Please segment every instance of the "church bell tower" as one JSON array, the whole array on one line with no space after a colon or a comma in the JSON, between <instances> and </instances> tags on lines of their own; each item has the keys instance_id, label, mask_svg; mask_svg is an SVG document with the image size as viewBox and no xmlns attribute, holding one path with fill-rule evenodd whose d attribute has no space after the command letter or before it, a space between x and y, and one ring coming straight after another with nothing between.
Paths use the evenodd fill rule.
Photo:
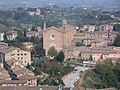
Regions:
<instances>
[{"instance_id":1,"label":"church bell tower","mask_svg":"<svg viewBox=\"0 0 120 90\"><path fill-rule=\"evenodd\" d=\"M67 43L67 23L66 19L64 19L62 25L62 39L63 45L61 46L65 47Z\"/></svg>"}]
</instances>

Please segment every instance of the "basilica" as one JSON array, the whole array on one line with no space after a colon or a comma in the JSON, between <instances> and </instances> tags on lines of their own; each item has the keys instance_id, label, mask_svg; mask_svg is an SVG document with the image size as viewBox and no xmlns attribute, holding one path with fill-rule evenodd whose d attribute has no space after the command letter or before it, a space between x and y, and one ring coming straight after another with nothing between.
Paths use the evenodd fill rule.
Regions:
<instances>
[{"instance_id":1,"label":"basilica","mask_svg":"<svg viewBox=\"0 0 120 90\"><path fill-rule=\"evenodd\" d=\"M61 27L57 28L53 26L45 29L43 35L43 44L44 48L46 51L47 52L48 51L50 47L54 46L55 48L58 52L62 50L63 48L72 44L73 37L76 32L76 27L73 26L67 23L68 22L64 19Z\"/></svg>"}]
</instances>

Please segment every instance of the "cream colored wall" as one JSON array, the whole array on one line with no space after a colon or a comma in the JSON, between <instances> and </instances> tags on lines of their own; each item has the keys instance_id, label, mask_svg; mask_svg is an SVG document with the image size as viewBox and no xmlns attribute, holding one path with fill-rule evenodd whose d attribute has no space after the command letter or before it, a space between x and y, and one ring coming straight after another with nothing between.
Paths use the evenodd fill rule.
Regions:
<instances>
[{"instance_id":1,"label":"cream colored wall","mask_svg":"<svg viewBox=\"0 0 120 90\"><path fill-rule=\"evenodd\" d=\"M29 50L30 49L34 46L32 45L26 45L25 47Z\"/></svg>"},{"instance_id":2,"label":"cream colored wall","mask_svg":"<svg viewBox=\"0 0 120 90\"><path fill-rule=\"evenodd\" d=\"M100 43L95 42L97 43L93 42L91 43L91 47L96 47L107 46L107 41L102 41L104 42L98 42Z\"/></svg>"},{"instance_id":3,"label":"cream colored wall","mask_svg":"<svg viewBox=\"0 0 120 90\"><path fill-rule=\"evenodd\" d=\"M102 54L95 53L97 54L92 54L92 56L93 60L97 61L101 59L101 56Z\"/></svg>"},{"instance_id":4,"label":"cream colored wall","mask_svg":"<svg viewBox=\"0 0 120 90\"><path fill-rule=\"evenodd\" d=\"M28 63L31 64L31 53L29 51L25 51L18 49L14 50L13 51L6 54L5 55L5 60L11 60L12 59L21 60L24 66L25 64L25 67ZM19 51L19 52L18 53L18 51Z\"/></svg>"},{"instance_id":5,"label":"cream colored wall","mask_svg":"<svg viewBox=\"0 0 120 90\"><path fill-rule=\"evenodd\" d=\"M120 55L118 54L109 54L107 55L103 55L103 59L112 58L120 58Z\"/></svg>"},{"instance_id":6,"label":"cream colored wall","mask_svg":"<svg viewBox=\"0 0 120 90\"><path fill-rule=\"evenodd\" d=\"M31 85L36 86L37 84L37 79L29 79L31 80L27 80L27 85Z\"/></svg>"},{"instance_id":7,"label":"cream colored wall","mask_svg":"<svg viewBox=\"0 0 120 90\"><path fill-rule=\"evenodd\" d=\"M78 50L74 51L66 51L64 52L65 56L65 61L67 59L74 58L78 58L78 56L80 52L81 51L76 51Z\"/></svg>"},{"instance_id":8,"label":"cream colored wall","mask_svg":"<svg viewBox=\"0 0 120 90\"><path fill-rule=\"evenodd\" d=\"M81 58L85 60L87 59L88 60L89 59L91 54L89 53L81 53Z\"/></svg>"},{"instance_id":9,"label":"cream colored wall","mask_svg":"<svg viewBox=\"0 0 120 90\"><path fill-rule=\"evenodd\" d=\"M85 39L83 42L85 46L91 45L91 41L93 41L89 39Z\"/></svg>"}]
</instances>

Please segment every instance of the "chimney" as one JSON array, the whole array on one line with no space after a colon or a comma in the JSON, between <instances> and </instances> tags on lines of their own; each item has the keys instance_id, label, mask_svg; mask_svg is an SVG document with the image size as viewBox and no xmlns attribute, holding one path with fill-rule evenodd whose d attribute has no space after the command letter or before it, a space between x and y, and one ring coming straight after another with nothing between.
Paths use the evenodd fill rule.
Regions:
<instances>
[{"instance_id":1,"label":"chimney","mask_svg":"<svg viewBox=\"0 0 120 90\"><path fill-rule=\"evenodd\" d=\"M58 88L58 90L63 90L63 86L61 85L59 85Z\"/></svg>"},{"instance_id":2,"label":"chimney","mask_svg":"<svg viewBox=\"0 0 120 90\"><path fill-rule=\"evenodd\" d=\"M39 89L39 90L43 90L41 86Z\"/></svg>"},{"instance_id":3,"label":"chimney","mask_svg":"<svg viewBox=\"0 0 120 90\"><path fill-rule=\"evenodd\" d=\"M46 30L46 22L44 22L44 29L42 30Z\"/></svg>"},{"instance_id":4,"label":"chimney","mask_svg":"<svg viewBox=\"0 0 120 90\"><path fill-rule=\"evenodd\" d=\"M42 31L41 27L37 27L38 32Z\"/></svg>"}]
</instances>

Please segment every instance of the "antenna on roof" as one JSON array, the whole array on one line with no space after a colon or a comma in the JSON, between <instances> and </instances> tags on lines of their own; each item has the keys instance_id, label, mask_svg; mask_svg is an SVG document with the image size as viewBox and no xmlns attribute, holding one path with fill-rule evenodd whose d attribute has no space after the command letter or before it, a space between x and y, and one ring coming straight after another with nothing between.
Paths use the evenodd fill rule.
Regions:
<instances>
[{"instance_id":1,"label":"antenna on roof","mask_svg":"<svg viewBox=\"0 0 120 90\"><path fill-rule=\"evenodd\" d=\"M14 85L13 90L17 90L15 86Z\"/></svg>"}]
</instances>

